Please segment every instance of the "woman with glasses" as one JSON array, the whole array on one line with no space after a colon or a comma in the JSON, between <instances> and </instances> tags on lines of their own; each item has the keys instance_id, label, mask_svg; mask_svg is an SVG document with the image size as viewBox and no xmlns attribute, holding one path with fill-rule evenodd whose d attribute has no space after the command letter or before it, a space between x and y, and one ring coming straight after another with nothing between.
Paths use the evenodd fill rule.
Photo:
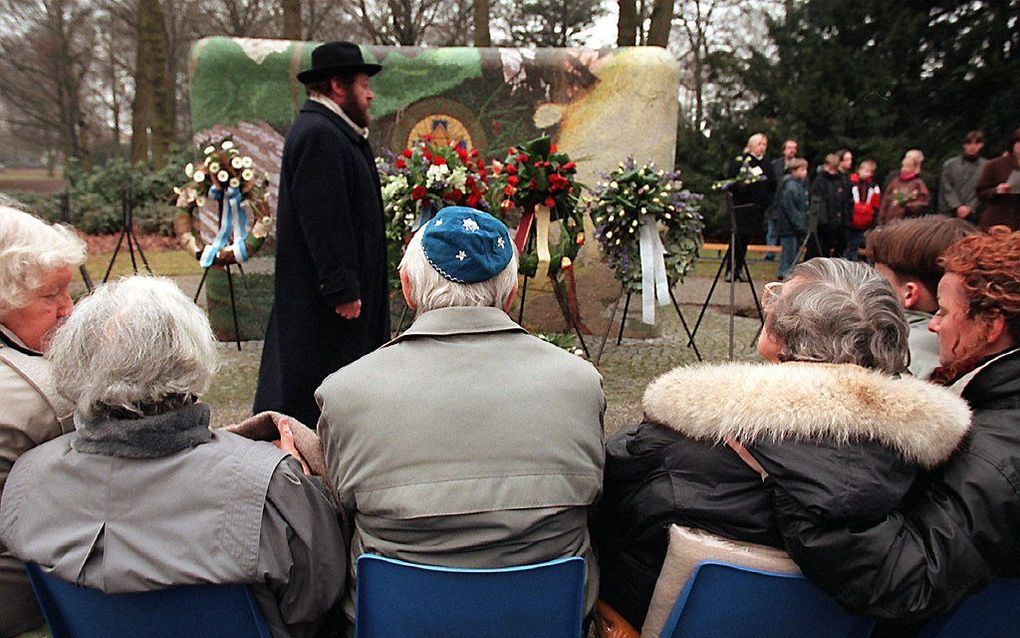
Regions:
<instances>
[{"instance_id":1,"label":"woman with glasses","mask_svg":"<svg viewBox=\"0 0 1020 638\"><path fill-rule=\"evenodd\" d=\"M932 468L953 453L971 420L966 404L952 392L904 375L908 361L908 328L895 293L881 276L864 263L818 258L793 267L785 283L770 283L765 289L766 320L758 351L766 362L684 366L660 376L645 389L643 423L623 428L608 441L603 497L591 522L599 553L602 598L636 627L641 627L667 548L667 531L671 523L694 527L740 541L783 548L768 486L780 485L822 525L875 520L898 506L921 468Z\"/></svg>"}]
</instances>

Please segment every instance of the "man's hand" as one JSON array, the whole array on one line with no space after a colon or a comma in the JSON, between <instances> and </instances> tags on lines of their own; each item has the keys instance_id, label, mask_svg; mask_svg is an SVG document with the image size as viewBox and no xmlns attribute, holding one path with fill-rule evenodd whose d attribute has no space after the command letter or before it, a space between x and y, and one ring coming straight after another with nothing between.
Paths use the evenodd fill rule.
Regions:
<instances>
[{"instance_id":1,"label":"man's hand","mask_svg":"<svg viewBox=\"0 0 1020 638\"><path fill-rule=\"evenodd\" d=\"M998 185L995 190L996 194L1008 194L1011 188L1010 183L1004 182Z\"/></svg>"},{"instance_id":2,"label":"man's hand","mask_svg":"<svg viewBox=\"0 0 1020 638\"><path fill-rule=\"evenodd\" d=\"M351 320L356 319L360 316L362 304L361 300L358 299L353 301L341 304L336 306L335 311L337 315L344 319Z\"/></svg>"},{"instance_id":3,"label":"man's hand","mask_svg":"<svg viewBox=\"0 0 1020 638\"><path fill-rule=\"evenodd\" d=\"M956 210L956 216L961 219L966 219L971 213L971 208L966 205L960 205Z\"/></svg>"},{"instance_id":4,"label":"man's hand","mask_svg":"<svg viewBox=\"0 0 1020 638\"><path fill-rule=\"evenodd\" d=\"M312 475L309 467L306 461L298 450L294 441L293 433L288 422L290 417L282 417L279 424L280 439L272 442L274 446L289 454L299 461L305 475Z\"/></svg>"}]
</instances>

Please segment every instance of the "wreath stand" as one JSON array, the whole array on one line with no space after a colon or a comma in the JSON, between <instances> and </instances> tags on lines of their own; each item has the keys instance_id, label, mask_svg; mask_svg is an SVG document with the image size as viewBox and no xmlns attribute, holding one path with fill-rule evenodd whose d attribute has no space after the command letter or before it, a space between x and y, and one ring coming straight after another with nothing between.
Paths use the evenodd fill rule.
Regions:
<instances>
[{"instance_id":1,"label":"wreath stand","mask_svg":"<svg viewBox=\"0 0 1020 638\"><path fill-rule=\"evenodd\" d=\"M148 262L137 239L134 234L133 229L132 185L128 182L122 191L122 222L123 226L115 249L105 272L102 283L107 283L125 238L127 239L127 245L134 274L138 275L139 271L135 255L136 250L149 274L153 274ZM91 280L83 271L83 276L90 292L92 290Z\"/></svg>"},{"instance_id":2,"label":"wreath stand","mask_svg":"<svg viewBox=\"0 0 1020 638\"><path fill-rule=\"evenodd\" d=\"M554 281L554 295L555 295L565 318L577 337L580 343L585 356L590 359L591 355L581 329L576 318L567 308L563 307L566 302L559 299L559 294L555 289ZM527 239L523 250L518 249L522 260L525 255L529 255L534 248L537 240L537 231L534 221L534 215L526 215L522 216L521 224L527 224ZM520 298L517 323L523 326L526 297L530 275L524 274ZM519 227L517 235L522 233ZM539 274L536 267L536 277Z\"/></svg>"},{"instance_id":3,"label":"wreath stand","mask_svg":"<svg viewBox=\"0 0 1020 638\"><path fill-rule=\"evenodd\" d=\"M253 310L261 323L262 317L248 284L246 275L240 262L222 264L226 271L233 323L235 332L234 334L237 350L241 352L241 345L239 323L236 304L233 277L231 266L236 266ZM192 301L197 302L210 270L216 265L214 260L213 264L205 268ZM224 201L221 197L218 201L218 210L219 224L222 224Z\"/></svg>"},{"instance_id":4,"label":"wreath stand","mask_svg":"<svg viewBox=\"0 0 1020 638\"><path fill-rule=\"evenodd\" d=\"M690 335L688 346L694 345L694 339L706 312L725 266L729 265L731 276L729 284L728 326L728 360L733 361L734 351L735 295L738 276L735 253L733 249L737 239L737 209L752 208L753 204L734 205L732 193L725 190L726 205L730 221L730 237L726 252L718 268L706 298L701 308L693 330ZM746 277L762 327L764 326L764 315L747 262L745 257L743 271ZM757 340L757 334L753 342Z\"/></svg>"},{"instance_id":5,"label":"wreath stand","mask_svg":"<svg viewBox=\"0 0 1020 638\"><path fill-rule=\"evenodd\" d=\"M621 299L624 299L624 309L616 342L617 347L621 344L628 315L629 306L633 293L628 287L624 286L616 300L605 333L603 334L598 354L594 362L597 367L605 350L608 337L612 330ZM703 359L694 340L694 335L688 325L673 291L672 286L669 286L669 294L673 306L688 338L688 347L693 348L697 361L702 363Z\"/></svg>"}]
</instances>

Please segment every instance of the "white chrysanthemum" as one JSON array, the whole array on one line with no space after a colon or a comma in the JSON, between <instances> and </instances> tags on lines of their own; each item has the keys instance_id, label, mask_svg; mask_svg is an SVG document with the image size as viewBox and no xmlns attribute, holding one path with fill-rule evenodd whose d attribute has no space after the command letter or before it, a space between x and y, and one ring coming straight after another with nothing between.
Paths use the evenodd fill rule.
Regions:
<instances>
[{"instance_id":1,"label":"white chrysanthemum","mask_svg":"<svg viewBox=\"0 0 1020 638\"><path fill-rule=\"evenodd\" d=\"M457 167L452 173L450 177L450 186L462 191L465 189L467 176L467 171L465 167Z\"/></svg>"},{"instance_id":2,"label":"white chrysanthemum","mask_svg":"<svg viewBox=\"0 0 1020 638\"><path fill-rule=\"evenodd\" d=\"M208 169L210 173L218 173L220 170L220 164L217 162L213 161L208 165Z\"/></svg>"},{"instance_id":3,"label":"white chrysanthemum","mask_svg":"<svg viewBox=\"0 0 1020 638\"><path fill-rule=\"evenodd\" d=\"M234 177L229 180L229 186L234 188L238 188L240 185L240 181L238 178Z\"/></svg>"},{"instance_id":4,"label":"white chrysanthemum","mask_svg":"<svg viewBox=\"0 0 1020 638\"><path fill-rule=\"evenodd\" d=\"M243 160L240 156L236 156L231 159L230 163L233 168L239 170L243 168Z\"/></svg>"},{"instance_id":5,"label":"white chrysanthemum","mask_svg":"<svg viewBox=\"0 0 1020 638\"><path fill-rule=\"evenodd\" d=\"M200 183L204 181L205 177L205 173L201 170L196 170L198 171L194 171L193 176L194 181Z\"/></svg>"},{"instance_id":6,"label":"white chrysanthemum","mask_svg":"<svg viewBox=\"0 0 1020 638\"><path fill-rule=\"evenodd\" d=\"M443 184L446 178L450 173L449 166L445 165L433 165L428 168L426 175L426 186L430 187L436 184Z\"/></svg>"},{"instance_id":7,"label":"white chrysanthemum","mask_svg":"<svg viewBox=\"0 0 1020 638\"><path fill-rule=\"evenodd\" d=\"M232 149L234 145L232 141L230 140L226 140L222 142L221 147L223 150L227 150Z\"/></svg>"},{"instance_id":8,"label":"white chrysanthemum","mask_svg":"<svg viewBox=\"0 0 1020 638\"><path fill-rule=\"evenodd\" d=\"M210 146L205 147L204 152L205 155L210 155L216 151L215 147L210 145Z\"/></svg>"},{"instance_id":9,"label":"white chrysanthemum","mask_svg":"<svg viewBox=\"0 0 1020 638\"><path fill-rule=\"evenodd\" d=\"M192 163L188 163L185 167L184 171L187 177L191 178L193 176L194 170L194 166Z\"/></svg>"},{"instance_id":10,"label":"white chrysanthemum","mask_svg":"<svg viewBox=\"0 0 1020 638\"><path fill-rule=\"evenodd\" d=\"M230 178L229 174L226 170L222 170L217 173L216 177L219 182L227 182Z\"/></svg>"},{"instance_id":11,"label":"white chrysanthemum","mask_svg":"<svg viewBox=\"0 0 1020 638\"><path fill-rule=\"evenodd\" d=\"M253 165L253 161L251 157L247 156L246 156L242 158L242 163L244 168L251 168Z\"/></svg>"}]
</instances>

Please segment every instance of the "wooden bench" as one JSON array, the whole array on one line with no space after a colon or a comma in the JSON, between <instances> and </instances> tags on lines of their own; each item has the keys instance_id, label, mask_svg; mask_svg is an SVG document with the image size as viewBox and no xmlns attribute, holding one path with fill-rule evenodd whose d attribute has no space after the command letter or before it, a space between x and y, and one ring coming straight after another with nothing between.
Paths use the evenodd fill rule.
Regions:
<instances>
[{"instance_id":1,"label":"wooden bench","mask_svg":"<svg viewBox=\"0 0 1020 638\"><path fill-rule=\"evenodd\" d=\"M748 252L765 254L770 253L778 254L781 253L781 246L753 245L747 245ZM713 243L705 242L702 247L702 254L708 256L705 254L713 250L718 253L717 257L721 258L729 246L723 243Z\"/></svg>"}]
</instances>

